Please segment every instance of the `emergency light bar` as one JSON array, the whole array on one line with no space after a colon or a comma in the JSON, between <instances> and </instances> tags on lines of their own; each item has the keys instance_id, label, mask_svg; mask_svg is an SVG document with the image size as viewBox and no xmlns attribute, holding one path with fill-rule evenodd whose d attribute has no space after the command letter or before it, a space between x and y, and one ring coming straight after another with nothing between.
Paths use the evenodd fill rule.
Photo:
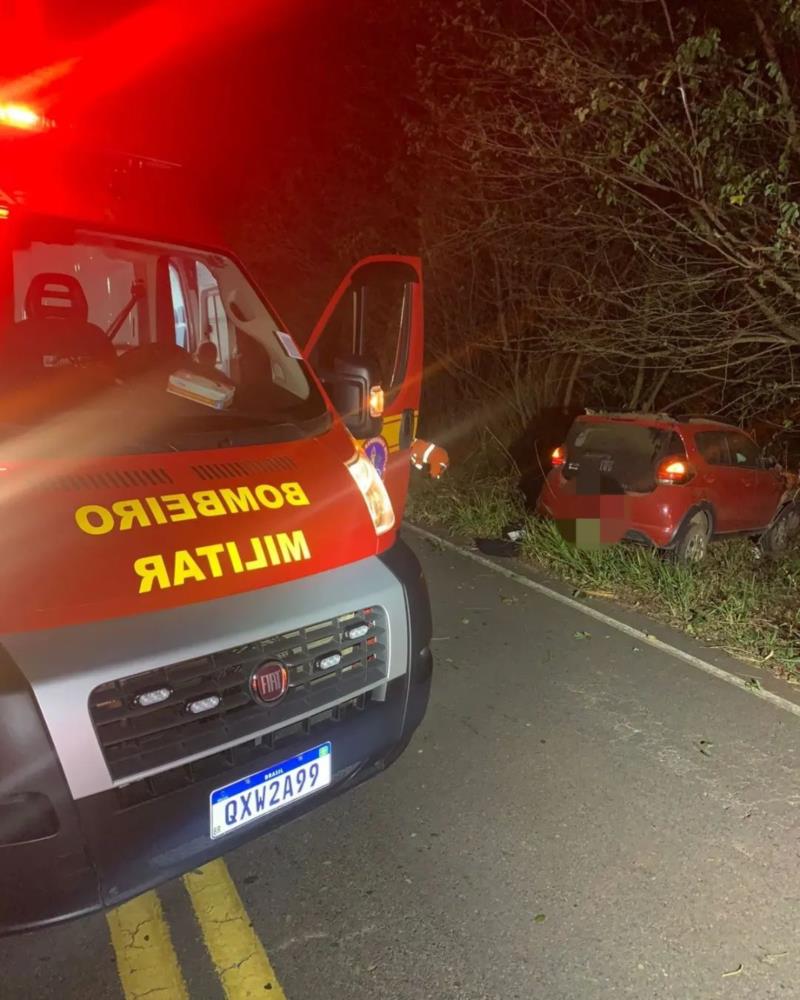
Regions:
<instances>
[{"instance_id":1,"label":"emergency light bar","mask_svg":"<svg viewBox=\"0 0 800 1000\"><path fill-rule=\"evenodd\" d=\"M201 245L224 243L212 216L207 217L204 206L212 202L210 186L179 163L110 145L101 128L95 131L94 125L47 117L43 107L33 102L13 101L0 87L0 206L8 207L13 218L16 204L23 205L28 213L119 227L125 231ZM8 212L1 212L0 227L7 221Z\"/></svg>"},{"instance_id":2,"label":"emergency light bar","mask_svg":"<svg viewBox=\"0 0 800 1000\"><path fill-rule=\"evenodd\" d=\"M0 101L0 127L7 127L25 131L41 131L50 127L51 123L30 106L21 103Z\"/></svg>"}]
</instances>

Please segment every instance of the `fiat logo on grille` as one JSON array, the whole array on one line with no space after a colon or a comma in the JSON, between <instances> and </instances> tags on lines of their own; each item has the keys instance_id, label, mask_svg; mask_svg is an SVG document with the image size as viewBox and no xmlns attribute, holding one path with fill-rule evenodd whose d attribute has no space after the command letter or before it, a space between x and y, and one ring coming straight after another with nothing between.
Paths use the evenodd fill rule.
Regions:
<instances>
[{"instance_id":1,"label":"fiat logo on grille","mask_svg":"<svg viewBox=\"0 0 800 1000\"><path fill-rule=\"evenodd\" d=\"M263 704L274 704L284 697L288 689L288 673L284 665L277 661L267 661L256 668L250 676L250 690L255 700Z\"/></svg>"}]
</instances>

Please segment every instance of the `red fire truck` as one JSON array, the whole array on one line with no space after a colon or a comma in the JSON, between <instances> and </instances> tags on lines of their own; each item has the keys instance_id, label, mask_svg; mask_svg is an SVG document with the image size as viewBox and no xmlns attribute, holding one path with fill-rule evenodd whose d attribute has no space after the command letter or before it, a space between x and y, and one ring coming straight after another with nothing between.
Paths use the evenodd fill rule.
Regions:
<instances>
[{"instance_id":1,"label":"red fire truck","mask_svg":"<svg viewBox=\"0 0 800 1000\"><path fill-rule=\"evenodd\" d=\"M0 639L0 932L32 928L114 905L285 823L382 770L402 752L426 710L432 669L429 601L418 561L398 535L407 491L423 355L422 278L416 258L378 256L361 261L345 276L301 350L234 254L196 235L172 194L159 204L155 194L168 172L159 164L86 153L25 106L0 104L0 488L2 549ZM139 183L142 197L119 187Z\"/></svg>"}]
</instances>

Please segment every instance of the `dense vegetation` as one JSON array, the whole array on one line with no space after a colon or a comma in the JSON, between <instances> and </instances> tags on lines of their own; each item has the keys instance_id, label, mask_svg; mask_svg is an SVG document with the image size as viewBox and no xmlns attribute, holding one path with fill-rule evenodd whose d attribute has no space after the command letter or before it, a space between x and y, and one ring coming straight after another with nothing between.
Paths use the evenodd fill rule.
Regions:
<instances>
[{"instance_id":1,"label":"dense vegetation","mask_svg":"<svg viewBox=\"0 0 800 1000\"><path fill-rule=\"evenodd\" d=\"M421 82L429 115L420 135L443 183L432 189L420 215L435 291L433 320L437 358L459 384L459 395L497 396L510 403L510 415L521 427L543 407L567 408L576 402L624 407L707 410L747 422L770 411L777 420L790 419L797 392L800 303L798 168L797 47L800 7L788 0L683 6L663 2L515 5L515 16L496 16L476 0L445 20Z\"/></svg>"},{"instance_id":2,"label":"dense vegetation","mask_svg":"<svg viewBox=\"0 0 800 1000\"><path fill-rule=\"evenodd\" d=\"M757 666L764 667L793 682L800 682L800 607L796 598L800 582L800 556L795 549L777 561L756 558L758 552L752 542L741 540L711 545L706 561L700 564L680 564L638 546L616 546L584 551L565 542L552 523L528 516L523 508L515 478L486 475L477 477L457 471L452 479L433 484L417 480L411 496L409 514L417 524L431 526L469 544L474 537L499 537L508 524L525 525L521 557L535 569L571 584L578 597L612 599L640 610Z\"/></svg>"},{"instance_id":3,"label":"dense vegetation","mask_svg":"<svg viewBox=\"0 0 800 1000\"><path fill-rule=\"evenodd\" d=\"M249 246L265 268L290 268L307 283L293 305L299 309L332 283L335 271L366 248L421 249L426 260L429 361L427 419L453 443L472 442L476 430L507 447L545 415L584 405L711 412L758 428L764 437L793 426L798 406L800 327L800 198L797 175L800 152L800 5L794 0L679 3L674 0L504 0L462 0L441 5L407 4L370 14L353 4L350 27L358 38L358 58L345 59L336 82L345 96L313 126L319 157L271 191L269 215L249 224Z\"/></svg>"}]
</instances>

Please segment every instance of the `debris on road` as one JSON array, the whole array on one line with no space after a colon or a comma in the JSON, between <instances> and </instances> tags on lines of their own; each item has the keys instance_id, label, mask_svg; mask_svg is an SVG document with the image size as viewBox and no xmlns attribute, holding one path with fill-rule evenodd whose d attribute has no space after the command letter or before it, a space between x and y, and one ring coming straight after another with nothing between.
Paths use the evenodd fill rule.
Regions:
<instances>
[{"instance_id":1,"label":"debris on road","mask_svg":"<svg viewBox=\"0 0 800 1000\"><path fill-rule=\"evenodd\" d=\"M698 742L698 746L701 753L702 754L707 757L711 757L711 754L708 752L711 747L713 747L713 743L709 741L701 738Z\"/></svg>"},{"instance_id":2,"label":"debris on road","mask_svg":"<svg viewBox=\"0 0 800 1000\"><path fill-rule=\"evenodd\" d=\"M775 960L781 958L788 956L789 952L787 951L781 951L783 952L771 953L766 953L758 958L760 962L768 964L774 964Z\"/></svg>"}]
</instances>

